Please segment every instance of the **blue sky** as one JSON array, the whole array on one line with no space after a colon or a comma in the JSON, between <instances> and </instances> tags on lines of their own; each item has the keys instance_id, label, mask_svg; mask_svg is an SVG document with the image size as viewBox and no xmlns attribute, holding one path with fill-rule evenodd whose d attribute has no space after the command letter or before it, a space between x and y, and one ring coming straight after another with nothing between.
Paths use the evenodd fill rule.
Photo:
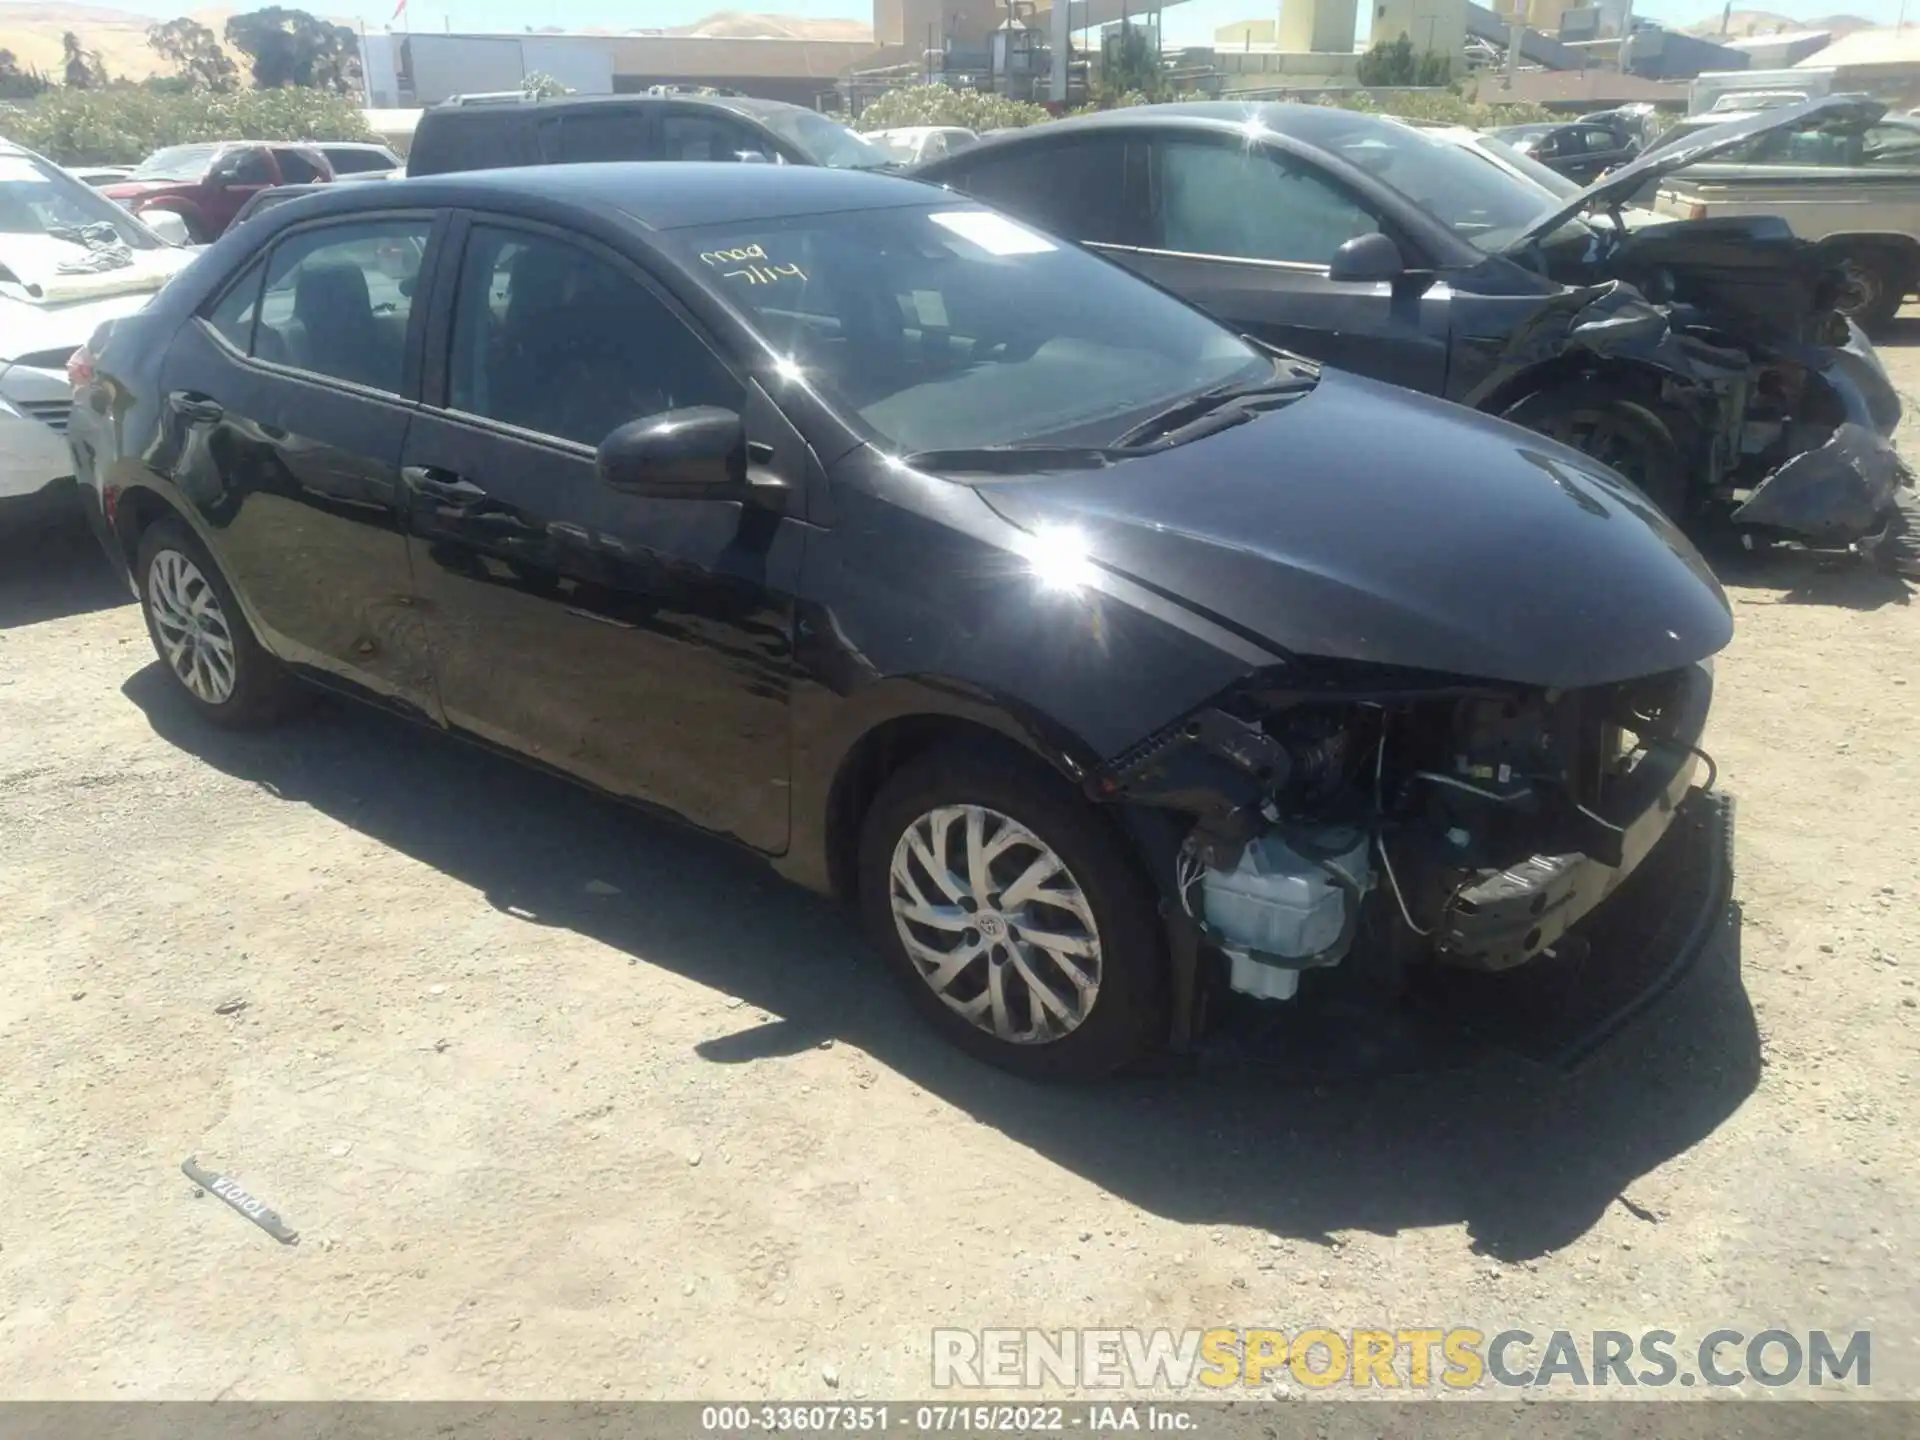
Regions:
<instances>
[{"instance_id":1,"label":"blue sky","mask_svg":"<svg viewBox=\"0 0 1920 1440\"><path fill-rule=\"evenodd\" d=\"M407 29L440 30L449 23L454 30L517 30L533 25L626 27L683 24L724 8L818 18L870 18L872 0L539 0L408 0ZM1164 23L1168 40L1204 44L1219 25L1276 12L1276 0L1187 0L1166 9ZM1902 9L1898 0L1738 0L1735 7L1804 18L1848 12L1891 25ZM1711 0L1637 0L1636 14L1676 24L1690 24L1719 11ZM312 8L322 13L361 17L372 30L387 24L395 0L312 0ZM196 8L196 0L101 0L106 4L167 18ZM1920 0L1912 0L1912 18L1920 24ZM246 9L245 0L225 0Z\"/></svg>"}]
</instances>

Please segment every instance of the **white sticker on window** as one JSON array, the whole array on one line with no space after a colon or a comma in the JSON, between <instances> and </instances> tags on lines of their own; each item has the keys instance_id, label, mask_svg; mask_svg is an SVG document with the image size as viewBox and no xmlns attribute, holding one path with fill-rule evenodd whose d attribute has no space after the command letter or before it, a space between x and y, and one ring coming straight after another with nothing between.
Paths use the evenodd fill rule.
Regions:
<instances>
[{"instance_id":1,"label":"white sticker on window","mask_svg":"<svg viewBox=\"0 0 1920 1440\"><path fill-rule=\"evenodd\" d=\"M929 217L934 223L996 256L1046 253L1058 248L1055 243L1005 217L986 211L933 212Z\"/></svg>"},{"instance_id":2,"label":"white sticker on window","mask_svg":"<svg viewBox=\"0 0 1920 1440\"><path fill-rule=\"evenodd\" d=\"M911 299L918 323L921 327L944 329L948 327L949 322L943 296L937 291L917 290L912 292Z\"/></svg>"}]
</instances>

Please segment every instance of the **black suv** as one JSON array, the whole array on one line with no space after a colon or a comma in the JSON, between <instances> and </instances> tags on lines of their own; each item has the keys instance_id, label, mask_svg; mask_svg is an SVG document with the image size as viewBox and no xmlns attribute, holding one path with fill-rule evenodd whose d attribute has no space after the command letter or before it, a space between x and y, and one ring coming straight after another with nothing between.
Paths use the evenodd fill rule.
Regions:
<instances>
[{"instance_id":1,"label":"black suv","mask_svg":"<svg viewBox=\"0 0 1920 1440\"><path fill-rule=\"evenodd\" d=\"M474 97L452 100L427 110L420 119L408 160L408 174L418 176L504 167L607 161L734 161L880 170L895 168L891 154L829 117L798 105L734 95L652 94L525 100Z\"/></svg>"}]
</instances>

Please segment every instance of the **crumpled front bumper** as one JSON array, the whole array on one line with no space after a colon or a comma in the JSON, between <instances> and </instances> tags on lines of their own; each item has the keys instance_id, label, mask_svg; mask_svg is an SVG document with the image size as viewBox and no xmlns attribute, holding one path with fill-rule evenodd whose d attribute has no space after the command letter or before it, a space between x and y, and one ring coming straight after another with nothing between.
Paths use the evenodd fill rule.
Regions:
<instances>
[{"instance_id":1,"label":"crumpled front bumper","mask_svg":"<svg viewBox=\"0 0 1920 1440\"><path fill-rule=\"evenodd\" d=\"M1898 489L1914 484L1914 474L1898 453L1891 438L1901 416L1901 401L1870 343L1852 323L1846 346L1820 352L1814 368L1843 406L1845 418L1825 444L1797 455L1764 478L1732 515L1733 523L1787 533L1815 544L1840 545L1872 537L1884 529L1893 510Z\"/></svg>"},{"instance_id":2,"label":"crumpled front bumper","mask_svg":"<svg viewBox=\"0 0 1920 1440\"><path fill-rule=\"evenodd\" d=\"M1703 730L1712 695L1711 669L1704 664L1693 667L1674 724L1676 740L1651 746L1620 793L1592 815L1598 841L1583 852L1537 855L1457 889L1444 906L1434 937L1436 958L1446 964L1477 970L1508 970L1553 947L1571 928L1608 898L1635 870L1661 840L1691 792L1699 754L1693 746Z\"/></svg>"}]
</instances>

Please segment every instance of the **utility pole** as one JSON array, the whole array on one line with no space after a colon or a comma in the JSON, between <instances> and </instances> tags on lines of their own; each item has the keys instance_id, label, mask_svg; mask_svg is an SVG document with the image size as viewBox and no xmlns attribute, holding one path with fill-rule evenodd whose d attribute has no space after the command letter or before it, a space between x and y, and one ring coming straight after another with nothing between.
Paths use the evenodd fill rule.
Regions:
<instances>
[{"instance_id":1,"label":"utility pole","mask_svg":"<svg viewBox=\"0 0 1920 1440\"><path fill-rule=\"evenodd\" d=\"M1071 0L1053 0L1050 29L1051 59L1049 96L1052 101L1064 105L1068 97L1068 71L1071 43Z\"/></svg>"}]
</instances>

